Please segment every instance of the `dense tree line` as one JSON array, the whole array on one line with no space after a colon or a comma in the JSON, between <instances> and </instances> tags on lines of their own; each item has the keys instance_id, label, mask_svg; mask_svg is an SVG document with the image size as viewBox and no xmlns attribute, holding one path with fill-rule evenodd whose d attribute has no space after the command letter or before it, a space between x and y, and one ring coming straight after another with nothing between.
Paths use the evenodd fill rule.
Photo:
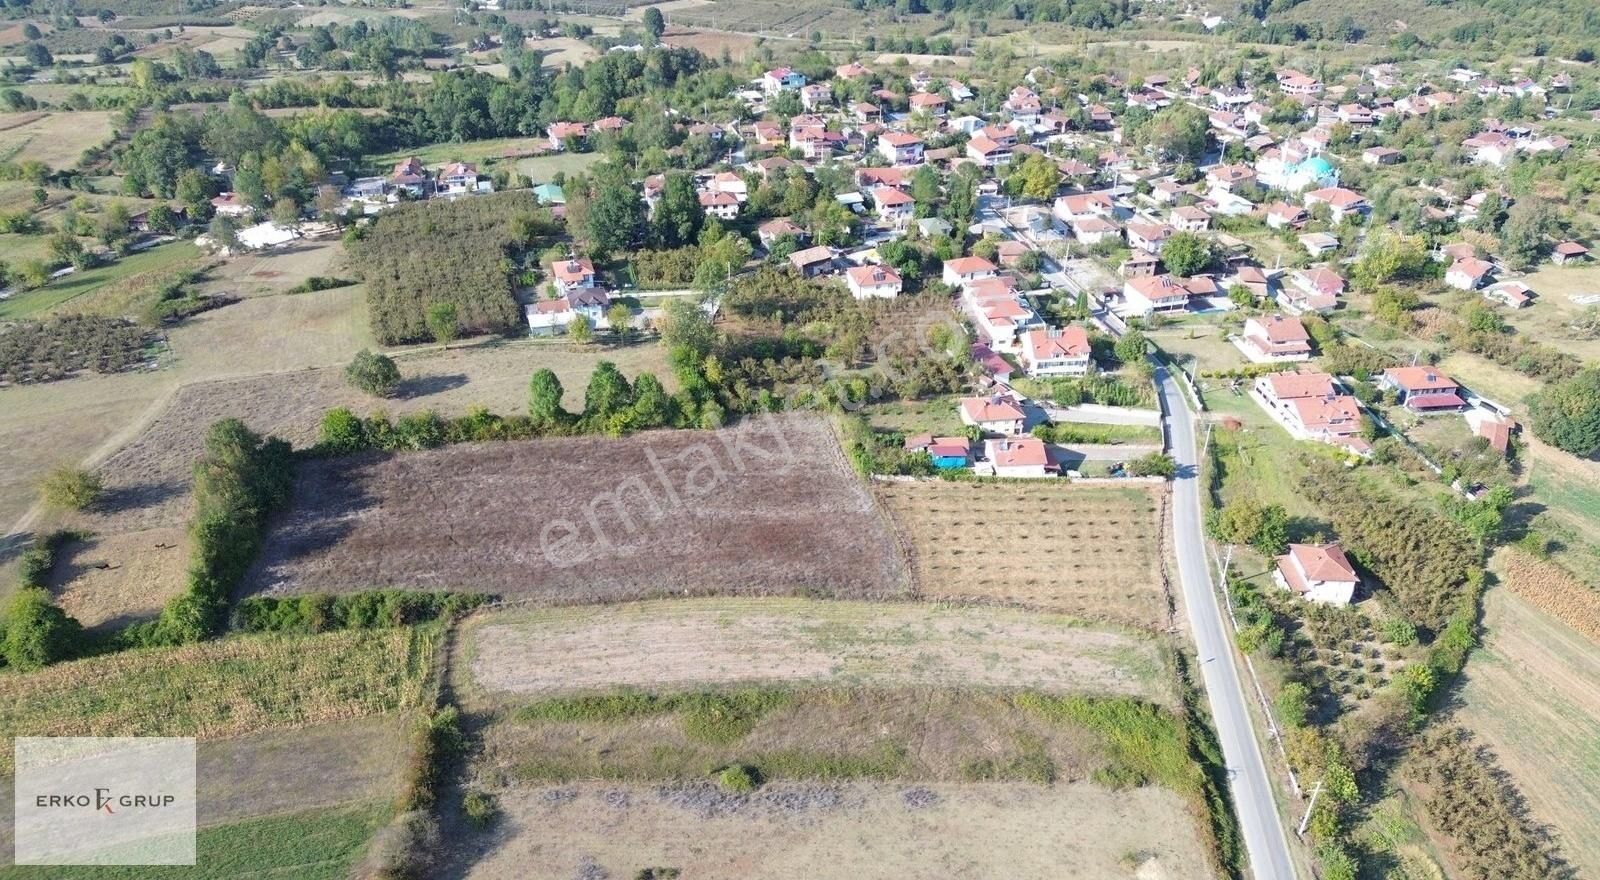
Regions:
<instances>
[{"instance_id":1,"label":"dense tree line","mask_svg":"<svg viewBox=\"0 0 1600 880\"><path fill-rule=\"evenodd\" d=\"M458 329L468 333L502 333L518 331L524 320L514 294L513 282L517 259L541 228L537 218L545 215L530 192L510 192L468 199L412 203L387 211L349 243L351 267L366 283L370 320L375 335L384 345L435 338L427 324L427 308L440 301L455 306Z\"/></svg>"}]
</instances>

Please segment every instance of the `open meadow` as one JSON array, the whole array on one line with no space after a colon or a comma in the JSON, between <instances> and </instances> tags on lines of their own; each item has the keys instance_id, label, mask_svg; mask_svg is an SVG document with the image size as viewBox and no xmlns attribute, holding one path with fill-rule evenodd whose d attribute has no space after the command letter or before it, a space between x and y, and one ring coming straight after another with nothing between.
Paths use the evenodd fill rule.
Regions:
<instances>
[{"instance_id":1,"label":"open meadow","mask_svg":"<svg viewBox=\"0 0 1600 880\"><path fill-rule=\"evenodd\" d=\"M1090 627L1058 615L1001 608L836 602L801 599L722 599L718 598L545 609L475 618L460 637L471 660L472 684L489 694L546 694L607 688L675 688L732 682L783 682L859 686L976 686L1122 695L1171 704L1170 674L1153 637Z\"/></svg>"},{"instance_id":2,"label":"open meadow","mask_svg":"<svg viewBox=\"0 0 1600 880\"><path fill-rule=\"evenodd\" d=\"M1008 603L1085 618L1159 630L1170 625L1172 613L1161 565L1164 487L1073 486L1047 482L937 482L879 483L875 489L911 542L918 594L924 598Z\"/></svg>"},{"instance_id":3,"label":"open meadow","mask_svg":"<svg viewBox=\"0 0 1600 880\"><path fill-rule=\"evenodd\" d=\"M0 113L0 155L41 161L53 169L69 168L77 163L85 149L103 144L113 134L112 111L90 111L56 112L29 111L18 113Z\"/></svg>"},{"instance_id":4,"label":"open meadow","mask_svg":"<svg viewBox=\"0 0 1600 880\"><path fill-rule=\"evenodd\" d=\"M1580 877L1600 876L1600 645L1539 610L1510 586L1489 590L1485 604L1483 643L1469 663L1459 695L1460 719L1481 737L1522 794L1535 820L1555 830L1562 850ZM1497 556L1497 570L1506 561Z\"/></svg>"},{"instance_id":5,"label":"open meadow","mask_svg":"<svg viewBox=\"0 0 1600 880\"><path fill-rule=\"evenodd\" d=\"M826 419L772 416L718 432L658 431L617 439L591 436L457 445L432 451L309 462L299 469L292 508L273 529L245 590L270 593L339 592L382 587L480 590L517 598L600 601L664 595L806 593L863 598L901 594L906 580L891 528L845 461Z\"/></svg>"}]
</instances>

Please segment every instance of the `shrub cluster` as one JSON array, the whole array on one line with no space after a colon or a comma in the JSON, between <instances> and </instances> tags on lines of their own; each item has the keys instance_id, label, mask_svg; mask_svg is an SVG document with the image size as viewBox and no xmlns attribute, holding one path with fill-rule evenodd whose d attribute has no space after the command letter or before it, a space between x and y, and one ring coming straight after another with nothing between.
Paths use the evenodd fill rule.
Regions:
<instances>
[{"instance_id":1,"label":"shrub cluster","mask_svg":"<svg viewBox=\"0 0 1600 880\"><path fill-rule=\"evenodd\" d=\"M235 628L248 632L264 632L310 634L348 629L368 629L411 625L441 619L451 619L489 601L488 595L444 592L416 592L397 590L381 590L342 595L319 594L287 597L252 596L239 603L234 613Z\"/></svg>"},{"instance_id":2,"label":"shrub cluster","mask_svg":"<svg viewBox=\"0 0 1600 880\"><path fill-rule=\"evenodd\" d=\"M75 532L57 531L38 541L21 554L19 586L7 602L0 620L0 663L13 669L32 670L81 654L85 648L84 634L80 623L51 602L46 582L61 545L82 536Z\"/></svg>"}]
</instances>

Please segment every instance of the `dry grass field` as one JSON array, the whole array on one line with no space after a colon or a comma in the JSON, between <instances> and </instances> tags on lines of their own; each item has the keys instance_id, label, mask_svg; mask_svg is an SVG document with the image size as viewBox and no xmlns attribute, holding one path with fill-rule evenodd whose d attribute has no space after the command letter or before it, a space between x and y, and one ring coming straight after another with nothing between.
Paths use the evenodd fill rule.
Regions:
<instances>
[{"instance_id":1,"label":"dry grass field","mask_svg":"<svg viewBox=\"0 0 1600 880\"><path fill-rule=\"evenodd\" d=\"M268 593L339 592L382 587L483 590L521 599L602 601L666 595L812 593L863 599L903 593L906 577L891 528L846 463L828 422L820 418L772 416L718 432L657 431L620 439L585 437L459 445L432 451L310 462L299 469L293 508L275 527L245 589Z\"/></svg>"},{"instance_id":2,"label":"dry grass field","mask_svg":"<svg viewBox=\"0 0 1600 880\"><path fill-rule=\"evenodd\" d=\"M69 168L77 163L85 149L102 144L111 136L113 112L108 111L0 113L0 155L18 151L18 156L43 162L53 169Z\"/></svg>"},{"instance_id":3,"label":"dry grass field","mask_svg":"<svg viewBox=\"0 0 1600 880\"><path fill-rule=\"evenodd\" d=\"M1068 614L1080 618L1156 629L1168 627L1171 613L1161 569L1161 487L1072 486L1051 482L970 483L966 482L877 483L876 489L910 539L918 594L926 598L986 601L1014 604Z\"/></svg>"},{"instance_id":4,"label":"dry grass field","mask_svg":"<svg viewBox=\"0 0 1600 880\"><path fill-rule=\"evenodd\" d=\"M788 682L850 686L930 686L1018 688L1128 696L1171 705L1170 675L1154 639L1126 633L1084 627L1065 617L1011 609L768 598L669 600L618 605L544 609L474 618L459 640L471 662L471 691L482 691L487 701L504 694L544 694L621 687L670 689L731 682Z\"/></svg>"},{"instance_id":5,"label":"dry grass field","mask_svg":"<svg viewBox=\"0 0 1600 880\"><path fill-rule=\"evenodd\" d=\"M1600 876L1600 646L1533 607L1513 591L1496 587L1486 595L1483 645L1467 663L1466 682L1459 695L1461 720L1483 738L1525 798L1534 818L1556 830L1563 855L1574 865L1578 877Z\"/></svg>"},{"instance_id":6,"label":"dry grass field","mask_svg":"<svg viewBox=\"0 0 1600 880\"><path fill-rule=\"evenodd\" d=\"M1042 787L976 783L905 785L881 783L773 786L749 797L722 797L711 810L682 789L589 782L572 785L518 788L500 796L503 815L487 856L469 867L455 865L442 876L492 880L569 880L574 877L632 878L649 867L676 867L697 880L806 877L812 880L856 880L863 877L954 878L981 880L1056 876L1140 880L1196 880L1212 876L1181 799L1162 789L1148 787L1118 794L1087 783Z\"/></svg>"}]
</instances>

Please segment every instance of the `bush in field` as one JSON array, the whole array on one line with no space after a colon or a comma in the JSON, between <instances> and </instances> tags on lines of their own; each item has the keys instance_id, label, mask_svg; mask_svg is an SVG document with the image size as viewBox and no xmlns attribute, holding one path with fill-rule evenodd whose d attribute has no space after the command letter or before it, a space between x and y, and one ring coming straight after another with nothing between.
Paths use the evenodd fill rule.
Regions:
<instances>
[{"instance_id":1,"label":"bush in field","mask_svg":"<svg viewBox=\"0 0 1600 880\"><path fill-rule=\"evenodd\" d=\"M51 603L49 592L36 587L26 587L16 591L7 604L4 617L4 636L0 643L0 651L9 667L20 670L34 670L70 657L79 649L82 639L82 628L76 620Z\"/></svg>"},{"instance_id":2,"label":"bush in field","mask_svg":"<svg viewBox=\"0 0 1600 880\"><path fill-rule=\"evenodd\" d=\"M69 510L85 510L101 496L103 486L98 476L84 469L64 466L52 470L40 484L40 493L43 500L52 507Z\"/></svg>"},{"instance_id":3,"label":"bush in field","mask_svg":"<svg viewBox=\"0 0 1600 880\"><path fill-rule=\"evenodd\" d=\"M1173 457L1164 453L1153 452L1132 461L1128 465L1128 471L1133 476L1159 476L1167 478L1173 477L1177 471L1177 464Z\"/></svg>"},{"instance_id":4,"label":"bush in field","mask_svg":"<svg viewBox=\"0 0 1600 880\"><path fill-rule=\"evenodd\" d=\"M401 814L374 835L362 863L351 873L362 880L409 880L426 876L432 864L433 854L437 852L442 842L437 820L427 810L413 810Z\"/></svg>"},{"instance_id":5,"label":"bush in field","mask_svg":"<svg viewBox=\"0 0 1600 880\"><path fill-rule=\"evenodd\" d=\"M463 799L463 811L469 823L474 827L480 830L486 829L492 825L498 817L498 807L496 799L492 794L476 789L467 791Z\"/></svg>"},{"instance_id":6,"label":"bush in field","mask_svg":"<svg viewBox=\"0 0 1600 880\"><path fill-rule=\"evenodd\" d=\"M401 382L400 373L394 361L385 355L362 349L355 356L351 363L346 367L345 376L351 385L368 394L378 397L390 397Z\"/></svg>"},{"instance_id":7,"label":"bush in field","mask_svg":"<svg viewBox=\"0 0 1600 880\"><path fill-rule=\"evenodd\" d=\"M322 419L319 434L318 449L333 454L347 454L365 448L366 443L362 422L350 409L341 407L329 411Z\"/></svg>"},{"instance_id":8,"label":"bush in field","mask_svg":"<svg viewBox=\"0 0 1600 880\"><path fill-rule=\"evenodd\" d=\"M759 775L755 768L737 763L722 770L717 775L717 782L725 790L736 793L747 794L756 790L760 784Z\"/></svg>"}]
</instances>

